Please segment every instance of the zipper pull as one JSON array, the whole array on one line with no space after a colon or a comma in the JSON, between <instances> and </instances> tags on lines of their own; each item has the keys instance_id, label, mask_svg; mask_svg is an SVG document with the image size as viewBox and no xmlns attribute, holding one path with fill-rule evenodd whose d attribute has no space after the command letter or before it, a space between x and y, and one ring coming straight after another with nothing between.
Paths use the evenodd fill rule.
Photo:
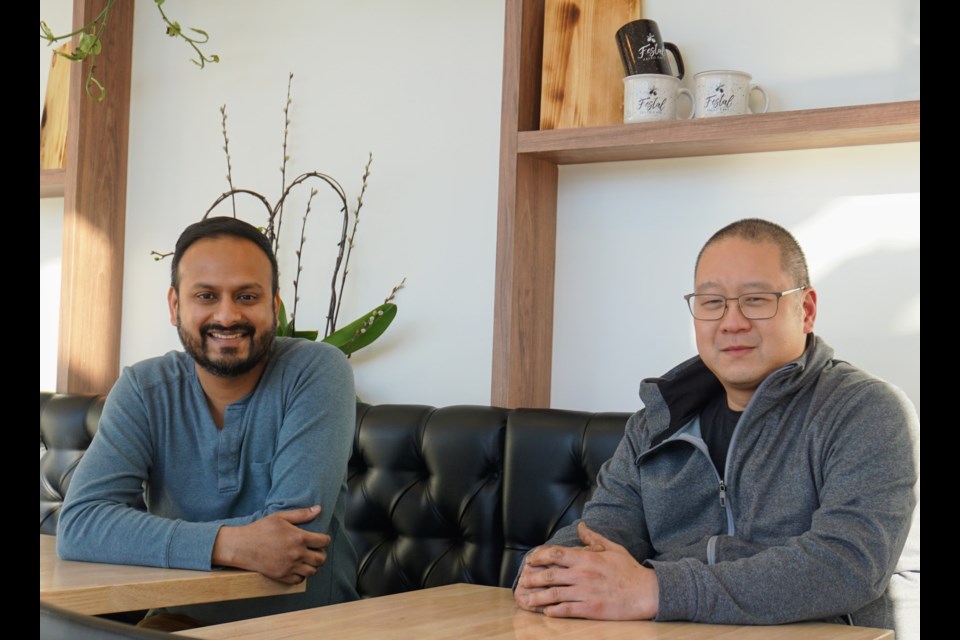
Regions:
<instances>
[{"instance_id":1,"label":"zipper pull","mask_svg":"<svg viewBox=\"0 0 960 640\"><path fill-rule=\"evenodd\" d=\"M720 496L720 506L725 509L727 504L726 495L726 491L727 487L724 481L722 479L719 484Z\"/></svg>"}]
</instances>

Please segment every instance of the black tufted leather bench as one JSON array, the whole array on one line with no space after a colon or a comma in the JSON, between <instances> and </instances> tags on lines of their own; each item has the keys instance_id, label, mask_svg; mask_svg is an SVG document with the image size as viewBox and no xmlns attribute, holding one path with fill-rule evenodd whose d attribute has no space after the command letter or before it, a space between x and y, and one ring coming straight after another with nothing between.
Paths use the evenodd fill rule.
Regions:
<instances>
[{"instance_id":1,"label":"black tufted leather bench","mask_svg":"<svg viewBox=\"0 0 960 640\"><path fill-rule=\"evenodd\" d=\"M610 457L621 438L629 413L588 413L557 410L509 410L486 406L456 406L441 408L418 405L358 405L355 445L348 472L347 528L359 555L357 584L360 595L373 596L462 582L510 587L525 551L545 541L553 532L577 519L592 492L598 468ZM104 398L100 396L56 395L40 392L40 439L46 450L40 458L40 533L55 533L58 513L73 471L96 430Z\"/></svg>"}]
</instances>

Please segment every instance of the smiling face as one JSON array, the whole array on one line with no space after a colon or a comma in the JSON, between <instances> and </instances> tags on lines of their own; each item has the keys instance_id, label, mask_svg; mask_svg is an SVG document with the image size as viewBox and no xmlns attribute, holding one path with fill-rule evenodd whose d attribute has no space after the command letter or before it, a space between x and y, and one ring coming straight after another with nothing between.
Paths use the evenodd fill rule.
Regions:
<instances>
[{"instance_id":1,"label":"smiling face","mask_svg":"<svg viewBox=\"0 0 960 640\"><path fill-rule=\"evenodd\" d=\"M171 321L177 328L183 346L203 371L222 378L240 378L248 376L259 379L275 334L279 296L272 293L272 271L270 261L261 249L251 241L233 236L223 236L197 240L184 252L178 267L179 287L169 289L168 298Z\"/></svg>"},{"instance_id":2,"label":"smiling face","mask_svg":"<svg viewBox=\"0 0 960 640\"><path fill-rule=\"evenodd\" d=\"M812 332L816 314L816 291L809 287L804 290L781 298L776 316L762 320L750 320L744 317L736 301L728 301L728 307L722 319L713 321L694 320L698 351L704 363L717 377L725 389L730 409L743 410L762 381L771 373L800 356L804 351L807 333ZM703 251L695 276L695 293L714 293L730 297L752 292L782 292L808 283L795 283L782 267L780 249L773 241L754 242L738 237L729 237L713 242Z\"/></svg>"}]
</instances>

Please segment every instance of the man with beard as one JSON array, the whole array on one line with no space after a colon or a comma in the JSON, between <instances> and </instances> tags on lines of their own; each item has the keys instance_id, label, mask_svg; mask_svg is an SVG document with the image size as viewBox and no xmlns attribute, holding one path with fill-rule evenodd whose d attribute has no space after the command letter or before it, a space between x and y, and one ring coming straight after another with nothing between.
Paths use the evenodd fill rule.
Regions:
<instances>
[{"instance_id":1,"label":"man with beard","mask_svg":"<svg viewBox=\"0 0 960 640\"><path fill-rule=\"evenodd\" d=\"M66 559L203 570L221 566L244 568L292 585L309 578L306 593L181 607L151 614L187 620L187 624L223 622L355 599L356 555L343 528L346 469L354 431L355 398L351 368L341 352L327 344L275 337L279 301L277 262L265 234L241 220L223 217L206 219L187 228L176 243L168 299L170 314L186 352L173 352L126 367L106 401L96 436L77 468L63 506L58 533L58 552ZM148 512L135 508L142 495Z\"/></svg>"}]
</instances>

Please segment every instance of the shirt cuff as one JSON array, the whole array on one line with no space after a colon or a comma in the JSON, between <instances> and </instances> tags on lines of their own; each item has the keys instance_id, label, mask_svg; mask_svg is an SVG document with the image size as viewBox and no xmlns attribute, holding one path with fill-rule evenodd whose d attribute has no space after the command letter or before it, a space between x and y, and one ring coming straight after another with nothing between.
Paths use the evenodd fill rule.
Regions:
<instances>
[{"instance_id":1,"label":"shirt cuff","mask_svg":"<svg viewBox=\"0 0 960 640\"><path fill-rule=\"evenodd\" d=\"M215 522L197 523L179 520L171 536L167 552L167 566L171 568L178 568L198 570L210 570L213 547L221 525Z\"/></svg>"}]
</instances>

